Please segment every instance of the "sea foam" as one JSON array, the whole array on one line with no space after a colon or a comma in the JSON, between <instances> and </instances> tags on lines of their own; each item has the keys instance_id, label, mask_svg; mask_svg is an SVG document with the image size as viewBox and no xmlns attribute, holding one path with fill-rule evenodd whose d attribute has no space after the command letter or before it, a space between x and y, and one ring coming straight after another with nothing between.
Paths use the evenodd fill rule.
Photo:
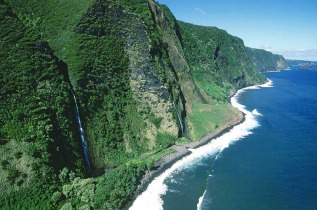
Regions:
<instances>
[{"instance_id":1,"label":"sea foam","mask_svg":"<svg viewBox=\"0 0 317 210\"><path fill-rule=\"evenodd\" d=\"M207 190L205 190L203 194L199 199L197 206L197 210L201 210L203 200L205 196Z\"/></svg>"},{"instance_id":2,"label":"sea foam","mask_svg":"<svg viewBox=\"0 0 317 210\"><path fill-rule=\"evenodd\" d=\"M259 113L257 109L254 109L252 112L252 114L263 117L264 116L260 113Z\"/></svg>"},{"instance_id":3,"label":"sea foam","mask_svg":"<svg viewBox=\"0 0 317 210\"><path fill-rule=\"evenodd\" d=\"M250 131L260 125L257 120L257 114L246 110L245 106L239 103L238 99L241 93L242 93L246 90L253 89L259 89L262 87L273 87L273 83L270 79L266 84L262 85L258 85L245 88L238 91L231 99L231 104L245 114L245 119L242 123L235 126L228 132L217 138L212 140L211 142L203 146L196 149L191 149L191 154L183 158L175 163L152 181L144 192L140 195L139 195L130 208L130 210L144 210L151 209L156 210L163 209L163 201L161 196L166 194L168 188L164 181L169 177L173 176L174 173L178 173L181 169L187 168L200 161L204 157L217 154L218 155L226 148L231 144L253 133ZM199 210L203 201L204 195L202 195L199 199L197 206Z\"/></svg>"}]
</instances>

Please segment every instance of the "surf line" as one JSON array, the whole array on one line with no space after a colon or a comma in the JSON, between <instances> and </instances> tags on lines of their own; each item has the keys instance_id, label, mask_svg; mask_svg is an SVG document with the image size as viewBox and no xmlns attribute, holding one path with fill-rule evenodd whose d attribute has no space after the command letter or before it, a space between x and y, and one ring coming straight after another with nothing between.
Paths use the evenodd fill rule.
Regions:
<instances>
[{"instance_id":1,"label":"surf line","mask_svg":"<svg viewBox=\"0 0 317 210\"><path fill-rule=\"evenodd\" d=\"M258 115L246 110L246 107L238 102L239 95L247 90L254 89L259 89L262 87L273 87L273 83L270 79L268 82L262 85L257 85L248 87L238 90L236 94L231 98L231 102L232 106L237 108L245 114L245 120L241 123L235 126L229 131L221 136L214 139L209 143L205 145L195 149L191 149L191 154L185 157L174 163L171 167L167 169L150 183L145 191L140 195L135 200L129 210L143 210L151 208L157 210L163 209L163 201L161 196L166 194L168 188L164 183L165 179L171 176L184 168L189 167L197 162L203 158L207 156L219 154L226 148L231 144L251 134L252 134L251 130L259 126L257 119ZM200 209L203 202L203 195L200 199L199 204L196 208Z\"/></svg>"}]
</instances>

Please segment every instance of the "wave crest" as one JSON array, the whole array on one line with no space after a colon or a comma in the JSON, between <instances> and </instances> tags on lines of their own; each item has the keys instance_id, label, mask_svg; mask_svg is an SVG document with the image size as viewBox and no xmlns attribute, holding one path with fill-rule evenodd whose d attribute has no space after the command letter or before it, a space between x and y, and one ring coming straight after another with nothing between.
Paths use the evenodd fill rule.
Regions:
<instances>
[{"instance_id":1,"label":"wave crest","mask_svg":"<svg viewBox=\"0 0 317 210\"><path fill-rule=\"evenodd\" d=\"M203 194L199 199L197 206L197 210L201 210L203 200L205 196L207 190L205 190Z\"/></svg>"},{"instance_id":2,"label":"wave crest","mask_svg":"<svg viewBox=\"0 0 317 210\"><path fill-rule=\"evenodd\" d=\"M254 109L252 112L252 114L263 117L264 116L260 113L259 113L257 109Z\"/></svg>"}]
</instances>

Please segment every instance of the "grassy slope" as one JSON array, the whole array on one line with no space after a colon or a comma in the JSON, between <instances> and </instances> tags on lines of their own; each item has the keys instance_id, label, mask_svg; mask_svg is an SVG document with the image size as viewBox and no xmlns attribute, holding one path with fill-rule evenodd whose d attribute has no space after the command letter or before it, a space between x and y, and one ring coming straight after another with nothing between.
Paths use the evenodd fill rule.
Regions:
<instances>
[{"instance_id":1,"label":"grassy slope","mask_svg":"<svg viewBox=\"0 0 317 210\"><path fill-rule=\"evenodd\" d=\"M194 140L198 140L202 138L206 133L210 132L210 133L214 132L217 128L220 128L224 126L229 122L235 121L239 112L237 109L229 105L219 104L209 105L211 104L203 104L195 103L193 106L193 114L189 115L189 119L192 125L191 130L191 136L195 137L194 138Z\"/></svg>"}]
</instances>

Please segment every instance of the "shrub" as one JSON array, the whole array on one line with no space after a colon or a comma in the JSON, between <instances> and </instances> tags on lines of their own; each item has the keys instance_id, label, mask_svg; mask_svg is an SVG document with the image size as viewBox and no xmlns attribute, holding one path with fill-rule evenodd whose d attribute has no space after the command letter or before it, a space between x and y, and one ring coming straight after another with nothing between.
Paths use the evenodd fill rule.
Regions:
<instances>
[{"instance_id":1,"label":"shrub","mask_svg":"<svg viewBox=\"0 0 317 210\"><path fill-rule=\"evenodd\" d=\"M162 148L166 148L174 144L177 138L168 134L161 134L161 133L157 135L156 139L157 147Z\"/></svg>"},{"instance_id":2,"label":"shrub","mask_svg":"<svg viewBox=\"0 0 317 210\"><path fill-rule=\"evenodd\" d=\"M152 112L149 116L149 121L154 124L157 129L159 129L161 125L162 119L164 118L160 117L156 117Z\"/></svg>"},{"instance_id":3,"label":"shrub","mask_svg":"<svg viewBox=\"0 0 317 210\"><path fill-rule=\"evenodd\" d=\"M61 192L57 191L58 192L54 192L51 198L52 201L56 203L57 202L61 200L62 196Z\"/></svg>"},{"instance_id":4,"label":"shrub","mask_svg":"<svg viewBox=\"0 0 317 210\"><path fill-rule=\"evenodd\" d=\"M7 169L7 167L9 164L10 163L6 160L1 160L1 165L3 170Z\"/></svg>"},{"instance_id":5,"label":"shrub","mask_svg":"<svg viewBox=\"0 0 317 210\"><path fill-rule=\"evenodd\" d=\"M19 171L17 169L13 168L9 168L8 171L8 173L7 178L9 182L13 183L18 176L19 178Z\"/></svg>"}]
</instances>

